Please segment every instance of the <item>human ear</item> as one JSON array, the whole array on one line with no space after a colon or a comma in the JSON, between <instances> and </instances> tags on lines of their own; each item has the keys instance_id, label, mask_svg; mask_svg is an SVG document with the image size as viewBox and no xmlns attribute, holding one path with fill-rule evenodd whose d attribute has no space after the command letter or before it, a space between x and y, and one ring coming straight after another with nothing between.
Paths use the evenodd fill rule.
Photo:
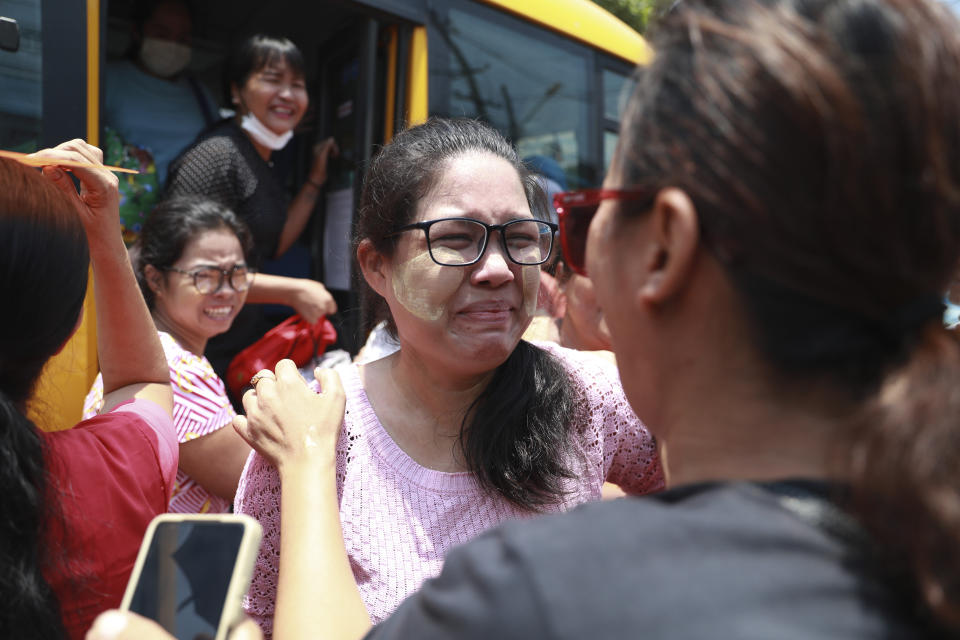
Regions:
<instances>
[{"instance_id":1,"label":"human ear","mask_svg":"<svg viewBox=\"0 0 960 640\"><path fill-rule=\"evenodd\" d=\"M387 262L383 255L375 249L372 242L368 239L364 239L359 244L357 248L357 260L364 278L370 287L377 293L383 297L385 296L386 286L388 280L386 270Z\"/></svg>"},{"instance_id":2,"label":"human ear","mask_svg":"<svg viewBox=\"0 0 960 640\"><path fill-rule=\"evenodd\" d=\"M647 277L641 288L641 297L648 303L662 303L681 291L686 284L691 273L700 242L698 216L693 202L685 192L676 188L667 188L660 191L655 200L650 216L651 243L646 258Z\"/></svg>"},{"instance_id":3,"label":"human ear","mask_svg":"<svg viewBox=\"0 0 960 640\"><path fill-rule=\"evenodd\" d=\"M152 265L149 264L144 266L144 275L149 289L156 295L160 295L163 287L163 280L162 273Z\"/></svg>"}]
</instances>

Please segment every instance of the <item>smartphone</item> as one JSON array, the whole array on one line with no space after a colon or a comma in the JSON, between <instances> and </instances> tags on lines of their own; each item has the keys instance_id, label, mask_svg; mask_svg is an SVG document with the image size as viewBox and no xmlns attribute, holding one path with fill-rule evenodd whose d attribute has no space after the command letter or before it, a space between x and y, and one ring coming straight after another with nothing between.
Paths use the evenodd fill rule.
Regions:
<instances>
[{"instance_id":1,"label":"smartphone","mask_svg":"<svg viewBox=\"0 0 960 640\"><path fill-rule=\"evenodd\" d=\"M147 529L120 608L137 613L155 621L178 640L224 640L229 629L243 618L241 600L249 586L252 570L258 553L262 530L258 522L249 516L230 514L203 515L197 514L162 514L153 519Z\"/></svg>"}]
</instances>

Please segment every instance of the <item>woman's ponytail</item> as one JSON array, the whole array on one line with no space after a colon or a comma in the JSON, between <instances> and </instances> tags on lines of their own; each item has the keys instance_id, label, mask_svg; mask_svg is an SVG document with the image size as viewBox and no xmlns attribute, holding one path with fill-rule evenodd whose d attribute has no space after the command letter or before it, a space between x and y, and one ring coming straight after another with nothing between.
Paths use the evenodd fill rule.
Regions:
<instances>
[{"instance_id":1,"label":"woman's ponytail","mask_svg":"<svg viewBox=\"0 0 960 640\"><path fill-rule=\"evenodd\" d=\"M852 507L876 542L899 563L892 569L912 574L920 597L940 622L952 628L960 628L960 426L960 341L954 334L939 326L931 326L921 334L907 361L888 375L857 421L844 451L852 492Z\"/></svg>"},{"instance_id":2,"label":"woman's ponytail","mask_svg":"<svg viewBox=\"0 0 960 640\"><path fill-rule=\"evenodd\" d=\"M57 639L66 637L58 601L43 573L47 558L46 548L48 489L44 447L40 433L9 395L0 389L0 485L3 489L3 507L0 517L0 596L0 638L18 638Z\"/></svg>"}]
</instances>

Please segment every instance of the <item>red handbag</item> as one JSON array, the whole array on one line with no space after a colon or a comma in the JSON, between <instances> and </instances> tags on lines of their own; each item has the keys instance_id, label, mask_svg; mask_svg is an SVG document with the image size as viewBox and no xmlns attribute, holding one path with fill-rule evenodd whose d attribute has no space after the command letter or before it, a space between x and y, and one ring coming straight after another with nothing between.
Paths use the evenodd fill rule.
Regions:
<instances>
[{"instance_id":1,"label":"red handbag","mask_svg":"<svg viewBox=\"0 0 960 640\"><path fill-rule=\"evenodd\" d=\"M311 326L299 314L295 314L268 331L264 336L237 354L231 362L227 371L227 385L236 398L240 397L243 389L254 374L263 369L273 370L280 359L292 359L299 367L306 364L313 358L322 352L337 339L336 330L327 318L323 317Z\"/></svg>"}]
</instances>

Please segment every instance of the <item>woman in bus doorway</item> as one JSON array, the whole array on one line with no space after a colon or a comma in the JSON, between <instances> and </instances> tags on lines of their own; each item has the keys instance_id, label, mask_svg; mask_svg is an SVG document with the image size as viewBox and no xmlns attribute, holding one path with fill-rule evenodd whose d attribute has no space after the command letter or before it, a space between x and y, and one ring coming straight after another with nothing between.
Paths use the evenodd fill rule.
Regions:
<instances>
[{"instance_id":1,"label":"woman in bus doorway","mask_svg":"<svg viewBox=\"0 0 960 640\"><path fill-rule=\"evenodd\" d=\"M171 164L164 197L197 195L213 199L235 212L250 229L253 239L251 266L260 270L264 261L281 256L294 244L307 224L327 177L328 160L339 152L332 137L317 145L307 179L291 201L273 167L272 154L288 145L309 104L302 53L287 39L256 35L245 41L228 62L228 76L232 101L237 111L236 117L221 123L207 132ZM294 278L260 273L249 292L248 303L277 303L291 306L310 323L336 311L335 301L322 284L308 278ZM233 356L262 335L269 326L260 311L248 306L236 319L230 331L209 342L207 355L218 374L223 378Z\"/></svg>"}]
</instances>

